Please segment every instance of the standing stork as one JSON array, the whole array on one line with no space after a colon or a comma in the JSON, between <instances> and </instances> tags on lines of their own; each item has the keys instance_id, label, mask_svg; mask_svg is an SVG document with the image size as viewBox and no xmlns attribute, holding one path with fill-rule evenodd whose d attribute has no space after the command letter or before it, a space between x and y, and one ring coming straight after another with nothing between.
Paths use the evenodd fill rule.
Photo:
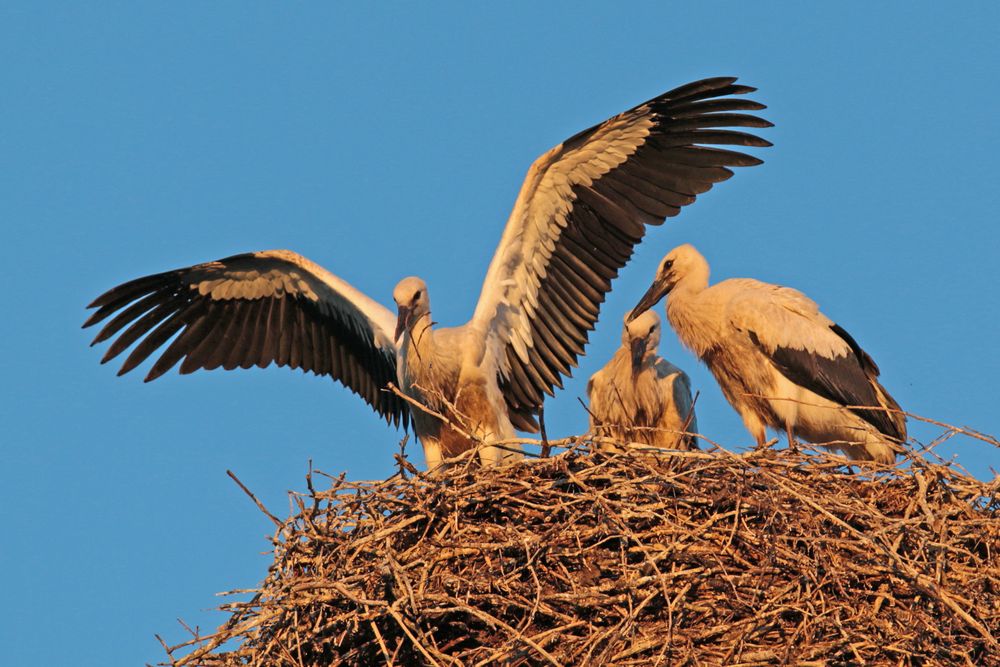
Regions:
<instances>
[{"instance_id":1,"label":"standing stork","mask_svg":"<svg viewBox=\"0 0 1000 667\"><path fill-rule=\"evenodd\" d=\"M688 450L698 448L693 434L698 432L688 376L680 369L659 356L657 350L661 334L660 318L651 309L624 324L621 345L606 365L592 376L587 385L591 431L594 435L613 439L620 443L637 442L663 448ZM601 449L615 449L600 444Z\"/></svg>"},{"instance_id":2,"label":"standing stork","mask_svg":"<svg viewBox=\"0 0 1000 667\"><path fill-rule=\"evenodd\" d=\"M433 328L427 287L419 278L405 278L395 288L396 315L308 259L289 251L259 251L140 278L111 289L93 301L85 328L117 313L94 338L94 344L116 336L101 362L110 360L137 342L118 374L132 370L162 346L167 345L145 378L149 382L179 363L182 375L198 369L265 367L272 363L331 376L359 395L381 416L396 424L412 422L429 467L476 445L514 437L516 429L536 431L536 412L582 354L606 293L650 225L658 225L732 173L730 167L759 165L757 157L707 145L770 146L763 138L725 127L767 128L772 124L748 113L765 107L739 96L756 89L734 83L736 78L712 78L683 85L579 133L540 156L530 167L485 278L478 304L468 324L452 328ZM487 446L480 453L486 463L503 459L505 450ZM384 389L396 382L408 401Z\"/></svg>"},{"instance_id":3,"label":"standing stork","mask_svg":"<svg viewBox=\"0 0 1000 667\"><path fill-rule=\"evenodd\" d=\"M907 437L905 419L898 405L878 381L879 369L873 360L844 329L820 312L817 304L796 290L751 279L731 279L709 286L709 264L692 245L681 245L665 255L651 286L628 316L633 321L667 295L667 317L682 343L707 364L729 402L737 410L759 447L766 441L766 427L786 430L791 447L796 436L838 451L853 459L892 463Z\"/></svg>"}]
</instances>

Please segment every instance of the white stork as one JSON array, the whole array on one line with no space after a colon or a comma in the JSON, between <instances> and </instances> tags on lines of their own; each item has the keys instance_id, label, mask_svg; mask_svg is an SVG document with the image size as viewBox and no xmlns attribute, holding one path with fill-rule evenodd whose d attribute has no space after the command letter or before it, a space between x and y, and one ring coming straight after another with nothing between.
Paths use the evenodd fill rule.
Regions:
<instances>
[{"instance_id":1,"label":"white stork","mask_svg":"<svg viewBox=\"0 0 1000 667\"><path fill-rule=\"evenodd\" d=\"M621 345L606 365L592 376L587 385L591 431L594 435L613 439L622 443L636 442L669 449L698 449L694 435L698 432L688 375L656 353L661 334L660 318L651 309L624 324ZM602 444L603 449L616 449Z\"/></svg>"},{"instance_id":2,"label":"white stork","mask_svg":"<svg viewBox=\"0 0 1000 667\"><path fill-rule=\"evenodd\" d=\"M840 452L853 459L892 463L907 437L905 419L898 405L878 381L879 370L874 361L844 329L820 312L817 304L796 290L751 279L729 279L709 287L709 264L692 245L682 245L668 252L660 265L652 285L629 315L632 320L667 296L667 317L682 343L705 362L760 447L766 441L766 427L786 430L791 447L795 436Z\"/></svg>"},{"instance_id":3,"label":"white stork","mask_svg":"<svg viewBox=\"0 0 1000 667\"><path fill-rule=\"evenodd\" d=\"M397 315L306 258L289 251L259 251L140 278L111 289L89 305L96 310L83 326L91 326L117 313L94 338L94 344L118 335L101 362L110 360L138 341L118 373L128 372L170 341L145 378L152 381L179 362L181 374L200 369L265 367L271 363L329 375L359 395L389 422L413 423L429 468L477 444L515 437L515 429L536 430L535 413L583 352L607 291L650 225L658 225L732 173L729 167L759 165L758 158L704 144L767 147L768 141L727 127L769 128L770 122L743 112L764 109L763 105L737 96L756 90L728 78L712 78L683 85L578 134L543 154L531 165L486 275L476 310L465 326L435 329L432 325L427 287L419 278L405 278L394 290ZM383 390L393 381L407 397L445 417L447 422ZM501 449L482 449L484 462L504 458Z\"/></svg>"}]
</instances>

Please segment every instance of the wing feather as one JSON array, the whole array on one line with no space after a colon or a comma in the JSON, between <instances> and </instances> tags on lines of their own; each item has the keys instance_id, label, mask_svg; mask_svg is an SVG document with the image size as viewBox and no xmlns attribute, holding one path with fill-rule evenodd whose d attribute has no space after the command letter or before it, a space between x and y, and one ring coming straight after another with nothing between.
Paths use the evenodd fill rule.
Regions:
<instances>
[{"instance_id":1,"label":"wing feather","mask_svg":"<svg viewBox=\"0 0 1000 667\"><path fill-rule=\"evenodd\" d=\"M134 345L118 374L128 373L164 347L145 379L154 380L180 363L180 373L187 374L198 369L266 367L272 363L332 377L359 395L390 422L407 424L409 415L406 403L382 389L396 378L396 348L390 337L395 322L392 313L306 258L287 251L268 251L231 256L225 259L136 279L107 291L89 305L97 310L85 321L85 328L107 320L94 339L94 344L113 339L101 363L107 362Z\"/></svg>"},{"instance_id":2,"label":"wing feather","mask_svg":"<svg viewBox=\"0 0 1000 667\"><path fill-rule=\"evenodd\" d=\"M164 320L135 347L122 366L119 375L123 374L131 370L149 356L152 351L163 344L184 326L184 321L180 312L175 312Z\"/></svg>"},{"instance_id":3,"label":"wing feather","mask_svg":"<svg viewBox=\"0 0 1000 667\"><path fill-rule=\"evenodd\" d=\"M140 299L121 312L105 325L95 342L102 342L121 330L124 326L132 322L138 317L164 301L168 296L161 292L154 292ZM84 326L88 326L103 319L111 313L116 311L121 305L113 303L103 306L88 319Z\"/></svg>"},{"instance_id":4,"label":"wing feather","mask_svg":"<svg viewBox=\"0 0 1000 667\"><path fill-rule=\"evenodd\" d=\"M252 335L250 339L246 344L249 350L240 363L240 368L247 369L259 364L260 358L260 352L263 346L269 312L273 300L259 300L255 305L255 311L254 324L252 328Z\"/></svg>"},{"instance_id":5,"label":"wing feather","mask_svg":"<svg viewBox=\"0 0 1000 667\"><path fill-rule=\"evenodd\" d=\"M647 226L660 224L717 183L732 176L731 167L759 165L759 158L711 145L763 147L770 143L752 134L726 128L767 128L771 123L747 112L765 108L759 103L736 97L755 90L727 76L688 83L579 133L542 155L530 168L489 269L472 323L486 332L488 345L497 359L499 378L513 422L520 428L534 424L533 415L582 353L610 285L643 237Z\"/></svg>"},{"instance_id":6,"label":"wing feather","mask_svg":"<svg viewBox=\"0 0 1000 667\"><path fill-rule=\"evenodd\" d=\"M203 302L188 310L186 318L189 323L182 333L175 338L156 361L146 377L151 380L163 375L179 362L185 355L190 348L191 341L197 338L200 332L204 330L208 320L204 315L206 308Z\"/></svg>"}]
</instances>

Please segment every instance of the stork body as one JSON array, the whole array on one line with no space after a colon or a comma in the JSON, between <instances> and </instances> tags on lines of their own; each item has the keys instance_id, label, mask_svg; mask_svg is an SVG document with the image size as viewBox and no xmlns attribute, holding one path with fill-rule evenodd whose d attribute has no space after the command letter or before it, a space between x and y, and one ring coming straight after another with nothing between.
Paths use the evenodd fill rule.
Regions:
<instances>
[{"instance_id":1,"label":"stork body","mask_svg":"<svg viewBox=\"0 0 1000 667\"><path fill-rule=\"evenodd\" d=\"M612 439L623 444L633 442L669 449L696 449L697 426L689 380L684 372L657 354L661 326L658 316L650 309L623 327L622 344L606 365L592 376L587 387L590 415L590 430L595 435ZM615 449L602 443L601 448Z\"/></svg>"},{"instance_id":2,"label":"stork body","mask_svg":"<svg viewBox=\"0 0 1000 667\"><path fill-rule=\"evenodd\" d=\"M495 379L499 370L494 360L485 354L484 338L471 326L444 328L435 328L427 311L414 317L410 326L405 326L401 317L397 373L398 385L405 394L448 420L444 422L433 413L416 408L410 411L413 424L423 446L427 465L431 469L439 465L443 459L458 455L470 447L469 435L484 442L515 438L516 434L507 410L504 397ZM509 445L505 448L485 447L479 454L485 462L494 463L516 457L515 446ZM410 278L401 282L394 294L398 302L416 287L421 293L420 299L426 300L426 289L420 279Z\"/></svg>"},{"instance_id":3,"label":"stork body","mask_svg":"<svg viewBox=\"0 0 1000 667\"><path fill-rule=\"evenodd\" d=\"M683 85L576 135L543 154L531 165L488 270L474 314L464 326L437 329L432 325L426 285L418 278L404 278L395 288L396 315L338 277L300 255L285 250L245 254L136 279L109 290L89 306L96 309L84 327L109 318L93 343L114 338L102 363L135 345L118 374L131 370L165 345L145 379L155 379L179 362L181 374L203 369L280 365L329 375L360 395L376 412L397 425L412 422L430 466L469 448L537 429L536 412L582 354L606 293L650 225L658 225L732 173L731 167L757 165L759 158L705 145L769 146L763 138L722 127L769 127L771 123L744 112L765 107L737 96L755 90L720 77ZM392 381L405 395L448 421L385 390ZM487 447L480 452L490 463L505 457L505 451Z\"/></svg>"},{"instance_id":4,"label":"stork body","mask_svg":"<svg viewBox=\"0 0 1000 667\"><path fill-rule=\"evenodd\" d=\"M766 428L785 429L791 442L793 435L844 453L848 458L892 463L906 438L905 419L895 401L878 381L879 369L872 359L843 328L821 313L816 303L797 290L750 279L731 279L709 286L709 264L692 245L683 245L666 254L652 286L629 316L638 316L667 294L667 317L682 343L704 361L719 383L722 390L760 446L766 441Z\"/></svg>"}]
</instances>

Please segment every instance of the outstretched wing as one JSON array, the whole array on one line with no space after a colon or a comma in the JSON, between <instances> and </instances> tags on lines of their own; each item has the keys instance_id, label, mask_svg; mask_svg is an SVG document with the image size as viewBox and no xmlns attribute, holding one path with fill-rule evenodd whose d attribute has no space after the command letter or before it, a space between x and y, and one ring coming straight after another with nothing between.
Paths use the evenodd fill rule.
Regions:
<instances>
[{"instance_id":1,"label":"outstretched wing","mask_svg":"<svg viewBox=\"0 0 1000 667\"><path fill-rule=\"evenodd\" d=\"M96 336L92 345L115 337L102 360L104 364L138 342L121 367L119 376L133 369L171 340L144 379L154 380L179 362L182 375L200 369L265 367L273 363L333 377L360 396L389 422L407 424L408 408L398 397L383 390L387 383L396 381L396 348L391 337L395 318L389 310L306 258L289 251L277 250L237 255L228 258L140 278L115 287L94 300L89 307L97 309L82 326L89 327L113 315Z\"/></svg>"},{"instance_id":2,"label":"outstretched wing","mask_svg":"<svg viewBox=\"0 0 1000 667\"><path fill-rule=\"evenodd\" d=\"M756 89L736 84L733 77L700 80L672 90L572 137L539 157L529 170L487 274L472 324L484 330L499 362L499 379L515 427L534 431L534 412L576 363L597 320L600 306L614 279L644 235L646 225L659 225L733 172L728 167L757 165L761 160L743 153L705 146L710 144L767 147L770 143L752 134L715 128L772 126L768 121L742 112L764 109L762 104L734 97Z\"/></svg>"},{"instance_id":3,"label":"outstretched wing","mask_svg":"<svg viewBox=\"0 0 1000 667\"><path fill-rule=\"evenodd\" d=\"M775 366L781 374L796 384L840 405L853 406L850 410L884 434L901 441L906 441L905 419L899 412L899 405L878 382L879 370L874 361L845 330L820 312L815 302L796 290L750 280L728 281L743 284L745 289L729 304L728 317L737 328L746 332L752 342ZM858 406L870 406L876 409L864 409Z\"/></svg>"}]
</instances>

